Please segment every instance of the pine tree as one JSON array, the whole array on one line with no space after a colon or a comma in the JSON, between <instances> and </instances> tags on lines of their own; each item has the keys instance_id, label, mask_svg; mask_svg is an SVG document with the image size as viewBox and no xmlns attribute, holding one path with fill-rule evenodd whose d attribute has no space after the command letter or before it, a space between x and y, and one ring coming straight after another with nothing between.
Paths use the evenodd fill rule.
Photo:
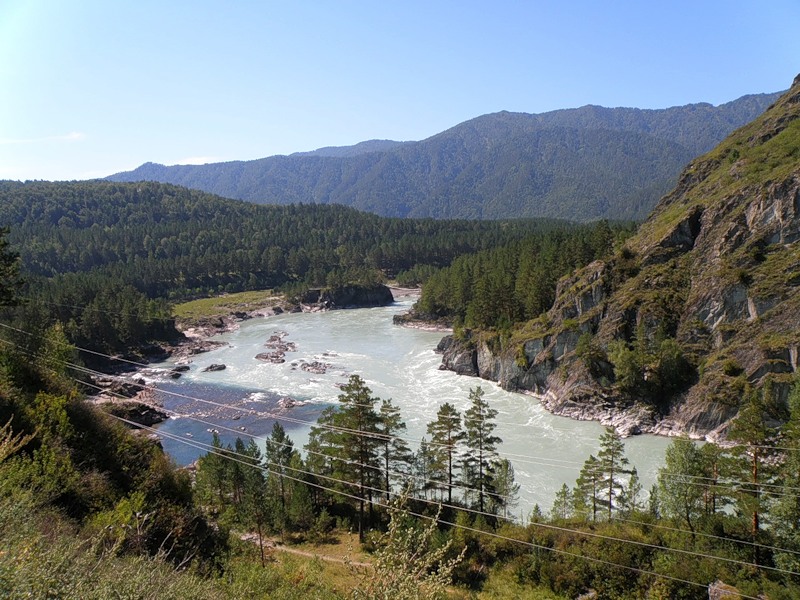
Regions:
<instances>
[{"instance_id":1,"label":"pine tree","mask_svg":"<svg viewBox=\"0 0 800 600\"><path fill-rule=\"evenodd\" d=\"M571 492L566 483L563 483L561 488L556 494L550 513L550 518L553 520L566 520L572 516L573 504L573 497Z\"/></svg>"},{"instance_id":2,"label":"pine tree","mask_svg":"<svg viewBox=\"0 0 800 600\"><path fill-rule=\"evenodd\" d=\"M357 497L359 520L359 539L363 542L365 538L367 504L371 517L373 509L373 485L382 469L379 452L384 439L380 427L380 417L374 408L378 400L358 375L351 375L347 383L341 387L342 393L338 398L340 403L336 410L325 410L318 419L316 427L312 427L306 449L325 454L329 458L327 463L323 460L315 460L314 466L329 473L332 478L342 481L346 492Z\"/></svg>"},{"instance_id":3,"label":"pine tree","mask_svg":"<svg viewBox=\"0 0 800 600\"><path fill-rule=\"evenodd\" d=\"M265 567L265 558L263 540L263 530L266 518L267 488L267 481L264 475L262 454L254 439L251 438L249 444L245 447L244 455L237 458L248 463L251 467L245 466L242 472L243 477L242 494L242 520L248 525L255 525L259 542L260 555L262 567Z\"/></svg>"},{"instance_id":4,"label":"pine tree","mask_svg":"<svg viewBox=\"0 0 800 600\"><path fill-rule=\"evenodd\" d=\"M766 500L763 489L765 484L771 484L773 475L769 466L771 455L768 446L774 446L771 439L775 432L765 423L765 404L762 392L751 390L746 397L745 404L731 425L728 439L740 443L732 449L731 476L740 483L736 496L737 504L741 513L749 516L752 542L757 543L761 526L761 518L765 508ZM754 563L760 564L759 546L754 545Z\"/></svg>"},{"instance_id":5,"label":"pine tree","mask_svg":"<svg viewBox=\"0 0 800 600\"><path fill-rule=\"evenodd\" d=\"M520 486L515 480L515 474L513 466L508 459L502 458L494 462L493 467L493 491L490 495L491 505L491 511L498 514L502 511L503 518L509 518L510 511L516 507L519 501L519 494Z\"/></svg>"},{"instance_id":6,"label":"pine tree","mask_svg":"<svg viewBox=\"0 0 800 600\"><path fill-rule=\"evenodd\" d=\"M196 483L196 489L199 497L205 502L216 505L220 508L224 506L229 492L228 469L229 462L223 455L224 449L218 434L213 432L212 441L212 451L207 453L198 460Z\"/></svg>"},{"instance_id":7,"label":"pine tree","mask_svg":"<svg viewBox=\"0 0 800 600\"><path fill-rule=\"evenodd\" d=\"M381 437L381 451L384 468L384 480L387 503L391 500L392 481L390 473L408 474L412 460L412 453L406 441L400 437L406 430L406 425L402 420L399 407L393 405L391 399L382 401L380 409L378 427Z\"/></svg>"},{"instance_id":8,"label":"pine tree","mask_svg":"<svg viewBox=\"0 0 800 600\"><path fill-rule=\"evenodd\" d=\"M275 421L270 437L266 440L265 453L265 460L269 473L268 481L270 497L277 498L274 523L281 532L285 530L287 523L287 513L286 509L287 497L285 478L286 471L289 467L294 453L293 443L286 433L282 425Z\"/></svg>"},{"instance_id":9,"label":"pine tree","mask_svg":"<svg viewBox=\"0 0 800 600\"><path fill-rule=\"evenodd\" d=\"M446 482L447 498L447 503L452 505L452 493L456 464L455 459L457 451L457 445L464 440L465 434L461 425L461 417L458 411L449 403L443 403L437 412L437 419L427 425L427 433L431 435L429 450L432 457L431 472L430 478L439 481Z\"/></svg>"},{"instance_id":10,"label":"pine tree","mask_svg":"<svg viewBox=\"0 0 800 600\"><path fill-rule=\"evenodd\" d=\"M596 521L599 504L599 491L602 478L598 460L594 455L590 455L583 466L576 481L576 485L572 494L574 510L578 513L586 513L591 508L591 513L592 521Z\"/></svg>"},{"instance_id":11,"label":"pine tree","mask_svg":"<svg viewBox=\"0 0 800 600\"><path fill-rule=\"evenodd\" d=\"M600 438L600 448L597 458L600 475L599 486L599 491L603 499L603 504L607 509L608 517L610 521L614 509L618 508L617 500L624 490L623 475L631 475L632 471L627 467L629 462L625 455L624 445L620 436L614 428L608 427L605 432Z\"/></svg>"},{"instance_id":12,"label":"pine tree","mask_svg":"<svg viewBox=\"0 0 800 600\"><path fill-rule=\"evenodd\" d=\"M419 450L414 454L413 463L413 491L409 493L412 497L419 496L426 500L428 499L428 491L434 488L435 484L432 482L434 477L434 455L432 450L425 437L421 439Z\"/></svg>"},{"instance_id":13,"label":"pine tree","mask_svg":"<svg viewBox=\"0 0 800 600\"><path fill-rule=\"evenodd\" d=\"M497 425L492 421L496 416L497 410L490 408L484 397L483 389L479 386L470 391L471 406L464 414L465 444L468 451L462 461L465 482L468 486L478 489L478 507L481 513L485 511L489 494L493 491L493 465L497 455L496 449L498 444L502 442L501 438L491 435Z\"/></svg>"},{"instance_id":14,"label":"pine tree","mask_svg":"<svg viewBox=\"0 0 800 600\"><path fill-rule=\"evenodd\" d=\"M665 517L682 520L693 534L696 529L696 522L705 511L706 498L704 485L706 481L701 449L693 442L686 437L679 437L674 439L666 451L664 465L659 471L658 480L660 505Z\"/></svg>"},{"instance_id":15,"label":"pine tree","mask_svg":"<svg viewBox=\"0 0 800 600\"><path fill-rule=\"evenodd\" d=\"M637 469L634 467L631 471L630 477L627 484L620 498L621 509L624 514L629 516L636 512L643 510L644 506L642 499L642 493L643 489L639 478Z\"/></svg>"},{"instance_id":16,"label":"pine tree","mask_svg":"<svg viewBox=\"0 0 800 600\"><path fill-rule=\"evenodd\" d=\"M800 486L800 377L798 377L790 393L788 400L790 417L783 431L783 438L780 445L786 448L780 471L783 490L771 512L773 519L773 527L780 541L779 546L788 552L778 552L775 557L776 564L781 568L796 572L800 570L800 508L800 494L796 493Z\"/></svg>"}]
</instances>

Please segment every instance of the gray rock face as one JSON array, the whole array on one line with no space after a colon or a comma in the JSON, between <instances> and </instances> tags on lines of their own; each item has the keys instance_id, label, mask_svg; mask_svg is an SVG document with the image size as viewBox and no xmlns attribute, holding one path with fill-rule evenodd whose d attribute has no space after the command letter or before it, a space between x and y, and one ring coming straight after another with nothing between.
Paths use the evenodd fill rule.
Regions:
<instances>
[{"instance_id":1,"label":"gray rock face","mask_svg":"<svg viewBox=\"0 0 800 600\"><path fill-rule=\"evenodd\" d=\"M392 304L394 300L391 290L386 286L381 284L372 286L349 285L333 288L308 290L300 300L305 305L311 305L318 309L330 309L353 308L386 306Z\"/></svg>"},{"instance_id":2,"label":"gray rock face","mask_svg":"<svg viewBox=\"0 0 800 600\"><path fill-rule=\"evenodd\" d=\"M455 372L460 375L479 376L476 350L461 342L457 342L453 336L449 335L442 339L437 347L437 351L443 354L441 370L450 370Z\"/></svg>"}]
</instances>

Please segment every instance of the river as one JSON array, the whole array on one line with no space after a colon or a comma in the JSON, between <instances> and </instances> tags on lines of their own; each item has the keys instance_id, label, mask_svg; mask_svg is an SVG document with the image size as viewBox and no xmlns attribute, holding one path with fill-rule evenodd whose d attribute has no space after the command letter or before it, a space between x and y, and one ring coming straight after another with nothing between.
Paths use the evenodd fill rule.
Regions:
<instances>
[{"instance_id":1,"label":"river","mask_svg":"<svg viewBox=\"0 0 800 600\"><path fill-rule=\"evenodd\" d=\"M353 373L360 375L378 398L391 398L398 407L408 428L406 438L419 441L442 403L451 402L462 414L469 405L469 390L479 385L485 390L485 398L498 412L496 434L501 437L500 454L512 461L520 488L520 502L512 514L526 518L536 503L547 512L563 482L572 487L585 460L600 449L598 440L604 429L599 423L575 421L547 413L533 396L504 391L494 383L437 369L442 358L433 351L443 334L393 325L392 316L409 309L412 299L404 299L388 307L279 315L242 322L240 328L213 338L229 345L194 357L190 369L177 381L157 376L158 395L168 410L181 412L206 421L202 423L186 418L171 418L159 427L162 432L180 439L164 438L164 449L180 464L188 464L204 452L196 446L210 443L213 429L217 429L224 443L232 442L238 433L247 442L250 436L267 436L277 415L298 449L306 443L311 424L324 408L336 402L340 385ZM636 466L645 491L653 484L670 439L643 434L625 440L627 458ZM276 333L297 349L286 353L284 364L272 364L255 359L256 355L266 351L265 342ZM316 362L328 365L324 374L303 371L302 364ZM300 404L291 408L280 408L281 398L289 397ZM226 369L215 372L201 372L210 364L224 364ZM216 403L212 404L174 395L179 394Z\"/></svg>"}]
</instances>

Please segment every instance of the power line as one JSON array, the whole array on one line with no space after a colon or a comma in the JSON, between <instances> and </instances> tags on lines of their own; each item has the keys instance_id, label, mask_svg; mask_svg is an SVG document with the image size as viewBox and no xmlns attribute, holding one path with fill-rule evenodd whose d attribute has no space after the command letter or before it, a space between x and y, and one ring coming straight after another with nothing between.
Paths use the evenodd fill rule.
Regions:
<instances>
[{"instance_id":1,"label":"power line","mask_svg":"<svg viewBox=\"0 0 800 600\"><path fill-rule=\"evenodd\" d=\"M480 493L480 489L457 483L450 484L446 481L430 479L410 473L390 469L388 473L392 475L412 479L441 488L451 488ZM254 439L259 437L253 434L201 419L192 415L159 407L159 409L176 416L227 431ZM344 463L378 471L383 474L387 472L382 466L366 464L351 460L304 448L303 451L307 454L318 456ZM94 388L100 391L107 391L100 386L77 379L73 379L78 383ZM269 442L280 446L297 450L292 444L277 442L270 439ZM493 496L508 500L510 496L494 493ZM126 397L117 394L121 399Z\"/></svg>"},{"instance_id":2,"label":"power line","mask_svg":"<svg viewBox=\"0 0 800 600\"><path fill-rule=\"evenodd\" d=\"M531 523L536 527L562 532L574 533L579 535L621 543L625 543L642 547L672 552L689 556L712 559L742 566L758 568L795 576L800 574L789 570L746 562L744 561L676 548L665 547L650 543L627 539L543 523ZM279 465L283 468L309 476L328 480L337 483L357 487L362 491L375 492L379 497L392 491L345 480L285 465ZM458 510L485 517L509 520L492 513L455 505L439 502L440 505L451 509ZM412 500L429 503L433 501L412 496ZM275 466L274 462L264 461L267 466ZM224 450L237 456L243 456L233 451ZM209 445L197 442L203 446L210 448L215 448ZM146 428L158 433L158 429L146 427ZM363 463L355 463L359 466L368 467ZM333 460L338 460L337 457L327 456Z\"/></svg>"},{"instance_id":3,"label":"power line","mask_svg":"<svg viewBox=\"0 0 800 600\"><path fill-rule=\"evenodd\" d=\"M656 572L620 564L589 556L575 553L501 535L437 518L438 523L490 537L527 546L536 549L544 550L585 560L646 575L653 576L685 584L708 589L708 585ZM277 473L266 467L238 459L229 455L228 451L220 451L211 447L211 452L224 458L283 477L301 483L356 500L363 501L362 497L294 477L287 474ZM142 426L126 419L114 416L119 420L127 423L136 427L147 429L159 434L158 430L146 426ZM178 442L193 446L195 445L177 435L165 434ZM409 515L429 520L435 520L431 516L409 511ZM372 504L380 507L389 508L392 506L373 499ZM412 499L427 504L441 504L436 502L418 498ZM757 597L739 594L743 598L750 600L758 600ZM704 556L713 560L719 560L722 558L709 555ZM577 530L567 530L573 533L583 533ZM392 492L396 498L403 495ZM749 563L740 563L746 565L760 567ZM296 471L305 472L300 470L281 466ZM655 547L660 550L665 550L665 547ZM459 510L464 510L460 507L453 507ZM310 474L315 477L319 475ZM348 484L351 482L340 482Z\"/></svg>"},{"instance_id":4,"label":"power line","mask_svg":"<svg viewBox=\"0 0 800 600\"><path fill-rule=\"evenodd\" d=\"M722 557L718 557L710 555L705 555L698 553L691 553L691 554L713 559L734 562L739 564L758 567L758 565L754 565L740 561L736 561ZM609 536L600 536L596 534L587 534L623 543L642 544L631 540L626 540ZM176 436L168 436L190 446L201 449L208 446L200 443L189 443L185 440ZM378 492L379 496L386 492L386 490L375 488L361 486L362 490L367 489ZM565 531L582 534L586 534L587 533L567 528L554 528ZM318 477L322 475L287 467L292 470L301 472L316 477ZM340 483L351 485L351 483L333 478L322 476L324 478ZM482 513L478 511L471 510L470 512L481 514L488 516L495 517L490 513ZM415 498L415 500L430 503L427 499ZM465 510L460 507L449 505L452 508L460 510ZM794 574L793 572L780 570L778 571ZM651 546L661 549L661 547L650 545ZM153 431L159 432L151 428L147 428ZM122 419L127 422L132 424L132 422ZM772 569L769 567L761 567L763 568ZM686 553L688 551L681 551Z\"/></svg>"},{"instance_id":5,"label":"power line","mask_svg":"<svg viewBox=\"0 0 800 600\"><path fill-rule=\"evenodd\" d=\"M612 520L636 524L653 528L683 533L690 535L762 548L774 551L800 555L800 552L778 547L742 540L657 524L628 519L615 515ZM449 488L478 493L482 493L480 489L458 483L451 484L446 481L429 479L424 477L400 471L390 470L389 474L412 479L428 484L432 484L439 488ZM243 433L239 430L201 419L178 411L162 409L174 415L231 432L239 435ZM351 460L331 456L322 452L304 449L305 453L323 457L376 470L382 473L387 472L382 467L360 463ZM271 442L280 446L295 449L294 445L271 440ZM80 380L75 380L80 383L103 391L102 387ZM508 501L513 499L506 495L498 494L496 492L491 495ZM248 433L243 434L254 439L258 436ZM573 511L577 513L589 515L588 511Z\"/></svg>"},{"instance_id":6,"label":"power line","mask_svg":"<svg viewBox=\"0 0 800 600\"><path fill-rule=\"evenodd\" d=\"M90 370L74 364L65 362L64 364L74 368L88 372L92 374L99 374L98 372ZM466 491L474 491L479 493L483 492L481 490L477 490L473 488L467 488L466 486L456 485L451 486L458 489L463 489ZM383 495L387 491L382 489L377 488L366 488L376 492ZM438 485L445 485L450 488L450 483L446 484L435 480L426 480L430 482L434 482ZM331 457L323 453L322 455L333 460L337 460L341 461L345 459L340 459L335 457ZM364 433L357 430L352 430L349 432L362 435ZM369 465L364 465L360 463L355 463L362 466L374 468L383 471L378 467L372 467ZM202 449L202 445L198 446L195 442L194 444L190 444L195 448ZM495 516L490 513L483 513L489 516ZM203 401L197 398L189 397L195 400ZM722 560L733 560L731 559L719 558ZM565 529L572 532L576 530ZM452 508L459 508L461 507L452 506ZM638 542L629 541L629 543L636 543ZM407 474L403 473L402 476L407 476ZM318 474L313 474L316 476L321 476ZM227 405L219 405L222 406L227 407ZM333 480L341 482L341 480ZM619 541L626 541L624 540L616 540ZM744 564L751 564L749 563L741 563ZM354 462L352 461L345 461L348 462ZM271 413L270 416L274 416ZM142 387L147 387L145 386L139 386ZM614 538L608 538L611 539L616 539ZM769 567L763 567L766 568L771 568ZM396 474L398 472L393 472Z\"/></svg>"},{"instance_id":7,"label":"power line","mask_svg":"<svg viewBox=\"0 0 800 600\"><path fill-rule=\"evenodd\" d=\"M403 436L392 436L378 432L369 432L313 422L276 413L256 410L212 401L168 390L162 390L154 386L135 383L142 389L147 389L161 393L206 404L220 408L243 412L260 417L319 428L348 433L385 441L397 439L419 445L420 441L415 439ZM514 462L548 467L557 466L542 458L506 453L497 453L498 457L502 458L510 456L516 458ZM108 377L104 373L68 362L64 362L65 366L96 376ZM75 348L107 358L146 367L147 365L78 347ZM752 486L753 482L726 480L729 485ZM451 449L449 444L438 444L431 441L426 443L430 446L436 446ZM34 335L0 323L0 327L5 327L30 336ZM791 496L791 494L778 492L768 492L774 496ZM719 481L715 485L716 489L726 490ZM709 485L686 482L690 485L700 485L704 487L710 487ZM703 478L688 474L684 477ZM777 484L773 487L785 488ZM679 476L679 474L671 474L668 476ZM771 484L757 484L762 486L766 486Z\"/></svg>"}]
</instances>

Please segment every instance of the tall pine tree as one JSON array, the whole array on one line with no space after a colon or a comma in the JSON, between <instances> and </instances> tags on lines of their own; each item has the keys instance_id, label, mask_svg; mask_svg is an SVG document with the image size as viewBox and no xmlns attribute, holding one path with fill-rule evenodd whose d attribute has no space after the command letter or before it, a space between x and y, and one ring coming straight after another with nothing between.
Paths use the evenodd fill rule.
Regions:
<instances>
[{"instance_id":1,"label":"tall pine tree","mask_svg":"<svg viewBox=\"0 0 800 600\"><path fill-rule=\"evenodd\" d=\"M494 490L494 472L493 465L497 457L497 445L502 442L501 438L492 434L497 425L493 421L497 414L497 410L491 408L485 399L483 389L479 386L470 390L471 406L466 410L464 415L465 445L468 451L462 460L466 485L477 490L478 494L478 510L484 513L488 505L488 497Z\"/></svg>"},{"instance_id":2,"label":"tall pine tree","mask_svg":"<svg viewBox=\"0 0 800 600\"><path fill-rule=\"evenodd\" d=\"M461 416L457 409L450 403L445 403L438 408L436 420L431 422L427 425L427 433L431 435L430 442L428 449L432 457L430 478L439 481L446 482L445 488L447 493L447 503L452 505L452 492L454 484L455 471L457 467L457 448L459 443L464 440L465 434L461 425Z\"/></svg>"}]
</instances>

